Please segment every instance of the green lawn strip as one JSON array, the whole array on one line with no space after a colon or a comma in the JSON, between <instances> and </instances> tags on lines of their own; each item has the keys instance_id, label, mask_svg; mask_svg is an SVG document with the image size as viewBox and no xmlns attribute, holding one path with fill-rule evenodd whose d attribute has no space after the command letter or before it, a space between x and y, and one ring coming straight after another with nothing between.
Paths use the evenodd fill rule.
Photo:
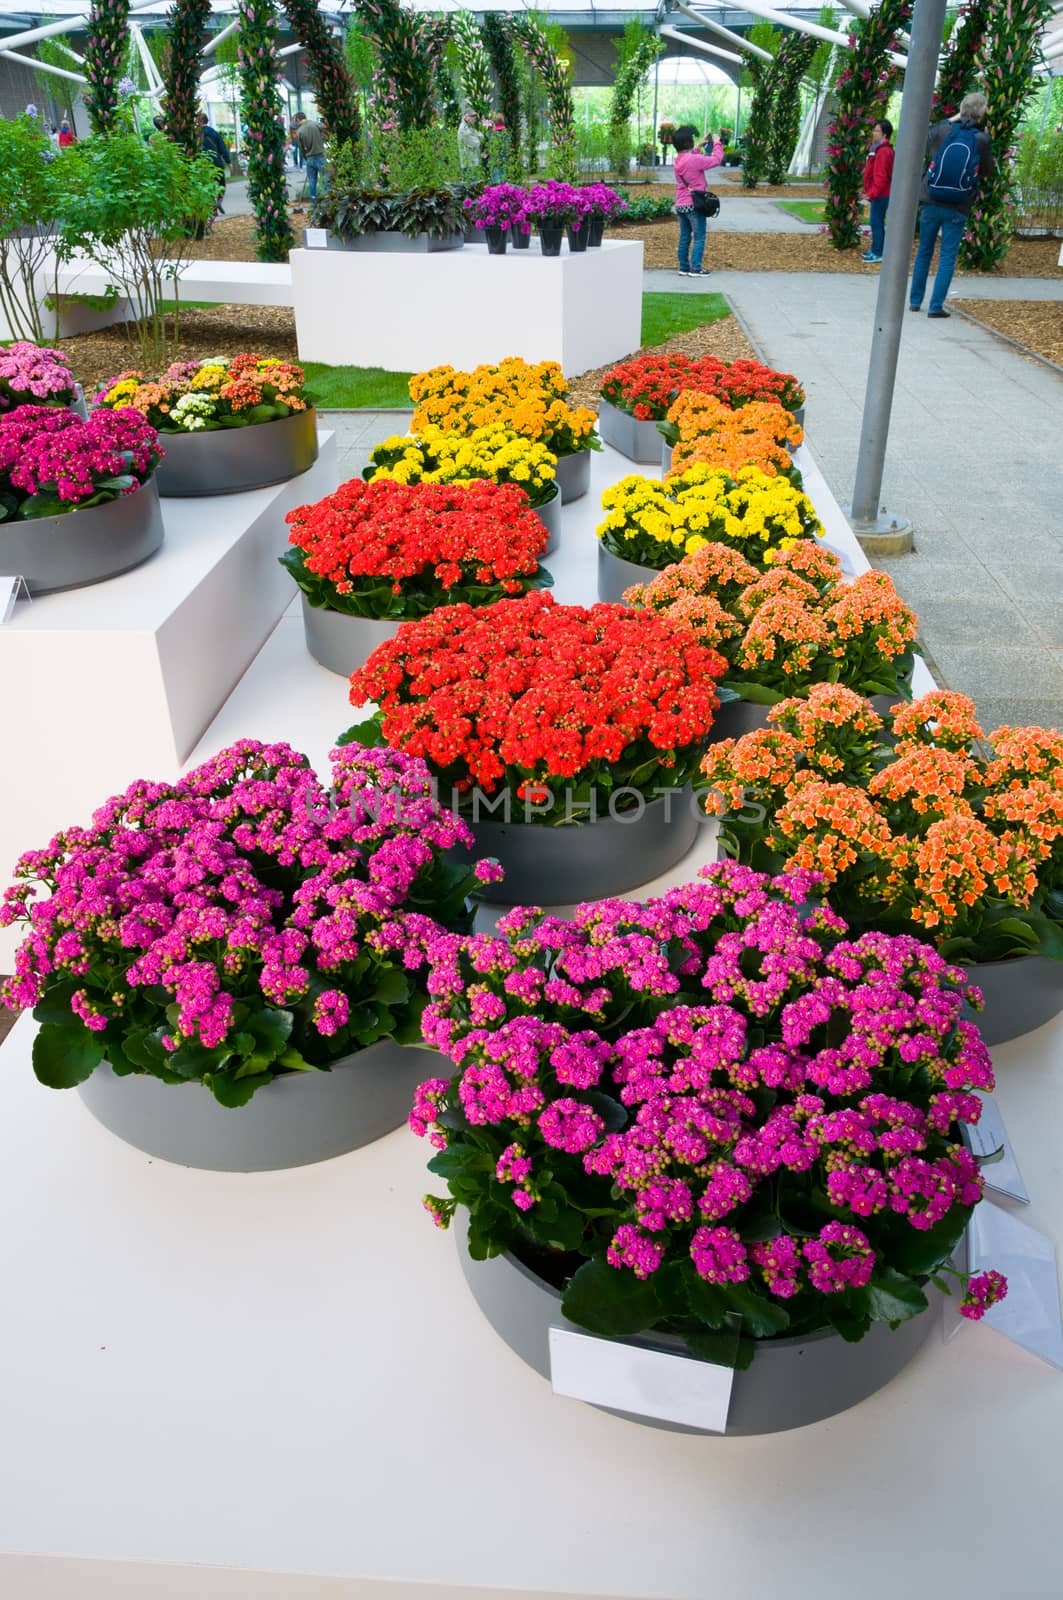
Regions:
<instances>
[{"instance_id":1,"label":"green lawn strip","mask_svg":"<svg viewBox=\"0 0 1063 1600\"><path fill-rule=\"evenodd\" d=\"M410 406L408 383L411 374L382 369L340 365L335 366L314 362L301 362L307 378L305 396L319 407L336 409L375 408L404 408Z\"/></svg>"},{"instance_id":2,"label":"green lawn strip","mask_svg":"<svg viewBox=\"0 0 1063 1600\"><path fill-rule=\"evenodd\" d=\"M655 346L675 336L712 323L730 314L730 307L722 294L716 293L646 292L642 298L641 344L644 348Z\"/></svg>"},{"instance_id":3,"label":"green lawn strip","mask_svg":"<svg viewBox=\"0 0 1063 1600\"><path fill-rule=\"evenodd\" d=\"M160 311L165 314L172 314L176 309L181 313L190 311L214 309L221 302L204 302L181 299L179 303L169 299L160 301Z\"/></svg>"},{"instance_id":4,"label":"green lawn strip","mask_svg":"<svg viewBox=\"0 0 1063 1600\"><path fill-rule=\"evenodd\" d=\"M776 205L783 211L803 222L817 224L824 221L824 207L822 201L812 200L795 200L791 201L775 201Z\"/></svg>"}]
</instances>

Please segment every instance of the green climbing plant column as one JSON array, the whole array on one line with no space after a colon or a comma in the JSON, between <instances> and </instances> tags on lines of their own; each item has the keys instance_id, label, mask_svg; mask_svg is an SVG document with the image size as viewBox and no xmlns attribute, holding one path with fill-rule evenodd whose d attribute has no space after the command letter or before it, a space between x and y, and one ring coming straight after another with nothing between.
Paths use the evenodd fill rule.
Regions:
<instances>
[{"instance_id":1,"label":"green climbing plant column","mask_svg":"<svg viewBox=\"0 0 1063 1600\"><path fill-rule=\"evenodd\" d=\"M247 159L248 192L255 214L255 236L258 259L265 262L284 262L294 241L288 217L284 153L285 139L278 82L277 41L277 19L273 0L238 0L240 49L238 59Z\"/></svg>"},{"instance_id":2,"label":"green climbing plant column","mask_svg":"<svg viewBox=\"0 0 1063 1600\"><path fill-rule=\"evenodd\" d=\"M200 138L196 121L200 79L203 68L201 52L206 38L206 26L211 14L210 0L176 0L170 15L168 33L168 51L162 70L166 94L166 131L173 140L191 156L199 152Z\"/></svg>"},{"instance_id":3,"label":"green climbing plant column","mask_svg":"<svg viewBox=\"0 0 1063 1600\"><path fill-rule=\"evenodd\" d=\"M340 39L334 34L315 0L284 0L284 7L294 32L306 51L307 63L320 117L330 138L338 144L346 142L357 144L361 133L356 97Z\"/></svg>"},{"instance_id":4,"label":"green climbing plant column","mask_svg":"<svg viewBox=\"0 0 1063 1600\"><path fill-rule=\"evenodd\" d=\"M85 102L93 132L108 133L115 127L119 101L119 83L123 73L128 37L129 0L94 0L87 24L88 39L85 49L84 68L87 84Z\"/></svg>"},{"instance_id":5,"label":"green climbing plant column","mask_svg":"<svg viewBox=\"0 0 1063 1600\"><path fill-rule=\"evenodd\" d=\"M784 183L800 132L801 106L800 86L817 48L817 41L814 37L796 32L789 32L780 45L770 69L772 80L772 96L766 167L767 182L778 185Z\"/></svg>"},{"instance_id":6,"label":"green climbing plant column","mask_svg":"<svg viewBox=\"0 0 1063 1600\"><path fill-rule=\"evenodd\" d=\"M881 5L866 18L855 19L850 36L852 47L848 61L836 84L837 112L828 134L825 215L831 243L837 249L854 248L859 242L863 169L869 144L870 124L875 117L882 114L898 71L890 60L898 30L906 30L911 19L912 0L881 0Z\"/></svg>"}]
</instances>

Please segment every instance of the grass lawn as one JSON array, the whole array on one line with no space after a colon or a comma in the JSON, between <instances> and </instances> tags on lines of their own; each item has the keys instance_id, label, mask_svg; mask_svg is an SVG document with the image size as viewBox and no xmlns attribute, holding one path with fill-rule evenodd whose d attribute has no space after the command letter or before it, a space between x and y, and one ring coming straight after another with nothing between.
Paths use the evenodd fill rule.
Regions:
<instances>
[{"instance_id":1,"label":"grass lawn","mask_svg":"<svg viewBox=\"0 0 1063 1600\"><path fill-rule=\"evenodd\" d=\"M812 200L776 201L780 209L801 221L814 224L818 224L824 221L824 209L823 202Z\"/></svg>"},{"instance_id":2,"label":"grass lawn","mask_svg":"<svg viewBox=\"0 0 1063 1600\"><path fill-rule=\"evenodd\" d=\"M306 395L319 407L339 409L366 408L401 408L410 406L408 387L410 374L379 369L302 362L307 379ZM657 345L674 336L717 321L731 313L724 297L718 293L644 293L643 298L641 341L643 346Z\"/></svg>"},{"instance_id":3,"label":"grass lawn","mask_svg":"<svg viewBox=\"0 0 1063 1600\"><path fill-rule=\"evenodd\" d=\"M730 308L723 295L718 293L647 292L642 295L642 311L641 342L644 347L657 345L676 335L713 323L730 314Z\"/></svg>"}]
</instances>

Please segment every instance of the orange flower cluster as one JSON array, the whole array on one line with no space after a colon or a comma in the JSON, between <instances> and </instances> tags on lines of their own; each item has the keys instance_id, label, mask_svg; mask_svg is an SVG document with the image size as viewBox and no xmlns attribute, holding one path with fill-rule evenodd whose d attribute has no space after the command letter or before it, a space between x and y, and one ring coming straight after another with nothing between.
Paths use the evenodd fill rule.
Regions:
<instances>
[{"instance_id":1,"label":"orange flower cluster","mask_svg":"<svg viewBox=\"0 0 1063 1600\"><path fill-rule=\"evenodd\" d=\"M803 431L789 412L773 402L755 401L733 408L714 396L694 390L684 390L667 412L665 436L673 441L672 472L679 472L698 462L735 473L740 466L755 465L767 475L783 474L800 483L788 450L802 443Z\"/></svg>"},{"instance_id":2,"label":"orange flower cluster","mask_svg":"<svg viewBox=\"0 0 1063 1600\"><path fill-rule=\"evenodd\" d=\"M754 684L782 699L820 680L839 681L863 694L882 693L900 696L905 692L918 622L884 573L868 572L845 584L836 556L818 546L810 555L801 540L781 552L769 571L760 574L739 552L717 543L706 544L662 572L648 584L629 588L624 597L629 604L661 612L692 627L702 641L722 650L730 663L734 686ZM722 613L739 625L725 625Z\"/></svg>"},{"instance_id":3,"label":"orange flower cluster","mask_svg":"<svg viewBox=\"0 0 1063 1600\"><path fill-rule=\"evenodd\" d=\"M883 722L869 704L843 686L819 684L803 699L786 700L770 712L772 727L713 746L701 765L718 813L730 809L724 827L741 859L782 869L808 868L823 872L834 903L853 926L931 930L947 953L988 960L1037 950L1049 922L1059 938L1063 895L1063 733L1039 728L1000 728L985 739L969 699L937 690L892 713L893 744L882 743ZM782 586L754 610L754 623L789 599Z\"/></svg>"}]
</instances>

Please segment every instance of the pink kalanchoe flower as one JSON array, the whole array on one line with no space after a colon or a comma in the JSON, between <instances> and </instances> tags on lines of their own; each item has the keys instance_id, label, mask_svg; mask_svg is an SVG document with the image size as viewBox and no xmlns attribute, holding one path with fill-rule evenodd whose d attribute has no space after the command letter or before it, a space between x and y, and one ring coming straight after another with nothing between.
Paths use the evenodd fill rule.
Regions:
<instances>
[{"instance_id":1,"label":"pink kalanchoe flower","mask_svg":"<svg viewBox=\"0 0 1063 1600\"><path fill-rule=\"evenodd\" d=\"M998 1271L991 1269L969 1279L965 1296L959 1308L960 1314L971 1320L977 1321L982 1319L988 1309L1005 1298L1008 1290L1007 1278Z\"/></svg>"}]
</instances>

